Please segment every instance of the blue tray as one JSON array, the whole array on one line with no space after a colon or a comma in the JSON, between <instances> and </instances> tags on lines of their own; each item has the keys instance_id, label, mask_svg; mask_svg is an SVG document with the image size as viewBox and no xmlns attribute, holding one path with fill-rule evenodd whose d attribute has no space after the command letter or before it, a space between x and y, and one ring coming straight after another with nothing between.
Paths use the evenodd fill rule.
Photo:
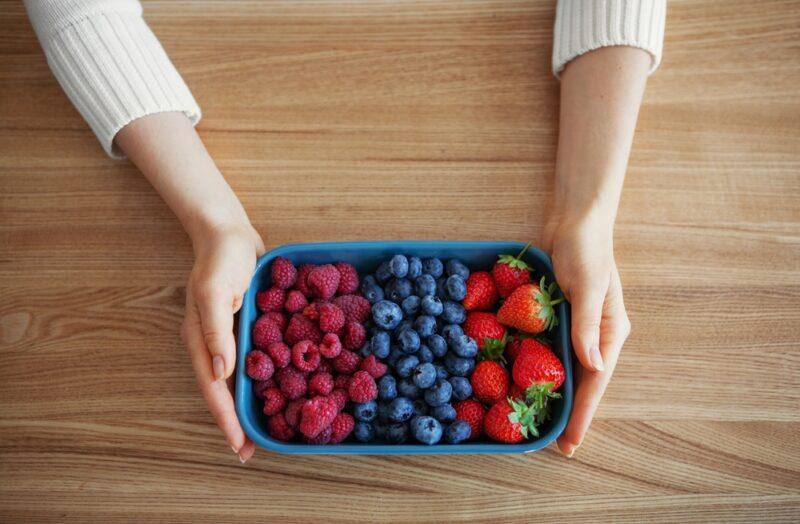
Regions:
<instances>
[{"instance_id":1,"label":"blue tray","mask_svg":"<svg viewBox=\"0 0 800 524\"><path fill-rule=\"evenodd\" d=\"M305 263L319 264L340 261L351 263L361 272L372 272L379 263L394 254L400 253L422 257L459 258L471 268L489 269L500 253L518 253L524 246L521 242L503 241L367 241L294 244L283 245L265 254L259 259L240 312L236 375L235 401L238 418L245 432L254 443L271 451L293 454L368 454L372 455L421 454L489 454L534 452L545 447L556 439L564 429L572 409L573 391L569 306L564 302L557 306L559 325L551 334L554 350L564 364L567 378L560 390L562 398L552 403L551 419L540 428L540 438L513 445L482 441L453 445L440 444L432 446L411 443L400 445L349 442L333 445L313 445L301 443L284 443L271 438L266 431L266 418L261 411L261 401L254 395L252 380L245 374L245 357L251 346L252 327L259 313L255 301L255 293L270 286L270 261L281 255L297 265ZM551 262L547 254L532 246L524 258L534 269L537 275L545 275L547 281L554 281Z\"/></svg>"}]
</instances>

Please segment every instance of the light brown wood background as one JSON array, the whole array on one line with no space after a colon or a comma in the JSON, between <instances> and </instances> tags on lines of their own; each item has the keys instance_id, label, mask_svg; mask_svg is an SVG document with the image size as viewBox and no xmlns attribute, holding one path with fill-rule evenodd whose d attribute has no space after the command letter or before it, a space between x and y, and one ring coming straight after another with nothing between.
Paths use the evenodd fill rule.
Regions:
<instances>
[{"instance_id":1,"label":"light brown wood background","mask_svg":"<svg viewBox=\"0 0 800 524\"><path fill-rule=\"evenodd\" d=\"M191 248L177 221L131 165L107 159L52 77L19 1L0 0L0 521L369 521L743 521L800 520L800 2L673 0L669 8L663 65L648 85L619 216L616 247L634 330L589 437L571 462L551 449L528 457L286 457L261 452L243 467L219 435L198 394L178 333ZM328 239L415 238L536 239L552 189L558 85L549 72L554 1L146 1L145 15L205 110L200 132L268 244Z\"/></svg>"}]
</instances>

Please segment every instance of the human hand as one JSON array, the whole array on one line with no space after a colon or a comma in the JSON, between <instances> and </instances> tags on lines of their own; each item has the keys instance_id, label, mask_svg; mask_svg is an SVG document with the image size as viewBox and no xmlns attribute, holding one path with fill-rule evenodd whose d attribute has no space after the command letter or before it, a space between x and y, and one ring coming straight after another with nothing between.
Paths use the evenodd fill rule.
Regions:
<instances>
[{"instance_id":1,"label":"human hand","mask_svg":"<svg viewBox=\"0 0 800 524\"><path fill-rule=\"evenodd\" d=\"M231 447L243 463L255 452L254 444L246 437L236 416L230 378L235 367L236 347L233 332L233 316L240 308L254 269L257 257L264 252L264 245L258 233L248 224L216 226L193 236L195 263L187 284L185 317L181 334L190 355L199 387L211 413Z\"/></svg>"},{"instance_id":2,"label":"human hand","mask_svg":"<svg viewBox=\"0 0 800 524\"><path fill-rule=\"evenodd\" d=\"M630 331L630 323L625 309L620 279L613 253L613 213L594 210L579 216L570 216L555 214L545 227L542 238L542 247L551 254L556 278L566 298L571 303L572 321L571 337L574 350L581 365L576 371L577 387L571 417L564 431L557 441L559 449L569 458L581 444L612 375L621 349Z\"/></svg>"}]
</instances>

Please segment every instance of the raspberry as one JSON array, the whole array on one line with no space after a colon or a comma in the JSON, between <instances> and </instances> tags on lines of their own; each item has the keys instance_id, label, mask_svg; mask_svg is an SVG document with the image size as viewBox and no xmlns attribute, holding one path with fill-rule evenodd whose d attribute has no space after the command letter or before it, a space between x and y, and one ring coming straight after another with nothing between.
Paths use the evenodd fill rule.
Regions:
<instances>
[{"instance_id":1,"label":"raspberry","mask_svg":"<svg viewBox=\"0 0 800 524\"><path fill-rule=\"evenodd\" d=\"M297 275L297 270L291 262L285 258L281 257L278 257L273 260L271 267L272 281L274 286L284 289L290 289L295 283Z\"/></svg>"},{"instance_id":2,"label":"raspberry","mask_svg":"<svg viewBox=\"0 0 800 524\"><path fill-rule=\"evenodd\" d=\"M309 304L303 309L302 314L307 318L311 320L317 321L319 318L319 308L320 304L318 302L314 302Z\"/></svg>"},{"instance_id":3,"label":"raspberry","mask_svg":"<svg viewBox=\"0 0 800 524\"><path fill-rule=\"evenodd\" d=\"M345 327L343 342L343 346L347 349L354 350L360 349L364 344L366 340L366 332L364 327L362 324L355 322L348 322Z\"/></svg>"},{"instance_id":4,"label":"raspberry","mask_svg":"<svg viewBox=\"0 0 800 524\"><path fill-rule=\"evenodd\" d=\"M338 336L334 332L325 334L319 347L319 350L322 355L327 358L335 358L342 352L342 345Z\"/></svg>"},{"instance_id":5,"label":"raspberry","mask_svg":"<svg viewBox=\"0 0 800 524\"><path fill-rule=\"evenodd\" d=\"M265 312L263 316L268 318L274 322L279 328L282 333L287 325L287 318L283 313L275 311Z\"/></svg>"},{"instance_id":6,"label":"raspberry","mask_svg":"<svg viewBox=\"0 0 800 524\"><path fill-rule=\"evenodd\" d=\"M272 287L267 290L260 292L256 294L256 303L258 308L263 312L278 311L278 312L282 310L285 299L285 291L278 287Z\"/></svg>"},{"instance_id":7,"label":"raspberry","mask_svg":"<svg viewBox=\"0 0 800 524\"><path fill-rule=\"evenodd\" d=\"M286 298L284 304L284 308L287 312L292 313L297 313L302 311L308 304L306 297L298 290L292 290L287 293Z\"/></svg>"},{"instance_id":8,"label":"raspberry","mask_svg":"<svg viewBox=\"0 0 800 524\"><path fill-rule=\"evenodd\" d=\"M303 437L303 441L309 444L319 445L323 445L328 444L331 438L332 434L332 430L331 426L327 426L315 437L311 438L307 437Z\"/></svg>"},{"instance_id":9,"label":"raspberry","mask_svg":"<svg viewBox=\"0 0 800 524\"><path fill-rule=\"evenodd\" d=\"M320 434L325 428L329 426L338 412L336 404L332 399L322 396L316 396L309 400L302 406L299 427L302 434L309 438L313 438Z\"/></svg>"},{"instance_id":10,"label":"raspberry","mask_svg":"<svg viewBox=\"0 0 800 524\"><path fill-rule=\"evenodd\" d=\"M361 358L357 354L343 349L340 354L333 361L333 366L335 371L341 374L348 375L353 374L359 367Z\"/></svg>"},{"instance_id":11,"label":"raspberry","mask_svg":"<svg viewBox=\"0 0 800 524\"><path fill-rule=\"evenodd\" d=\"M351 380L351 375L337 375L334 380L334 389L344 389L346 390L349 384L350 378Z\"/></svg>"},{"instance_id":12,"label":"raspberry","mask_svg":"<svg viewBox=\"0 0 800 524\"><path fill-rule=\"evenodd\" d=\"M369 319L371 312L371 305L367 299L361 296L351 294L337 297L333 299L332 303L339 307L345 313L346 321L364 323Z\"/></svg>"},{"instance_id":13,"label":"raspberry","mask_svg":"<svg viewBox=\"0 0 800 524\"><path fill-rule=\"evenodd\" d=\"M267 429L270 436L274 439L287 442L293 439L295 432L287 423L286 419L282 413L279 413L270 417L267 422Z\"/></svg>"},{"instance_id":14,"label":"raspberry","mask_svg":"<svg viewBox=\"0 0 800 524\"><path fill-rule=\"evenodd\" d=\"M266 352L272 360L276 368L283 368L287 366L291 360L291 350L284 342L273 342L266 348Z\"/></svg>"},{"instance_id":15,"label":"raspberry","mask_svg":"<svg viewBox=\"0 0 800 524\"><path fill-rule=\"evenodd\" d=\"M341 295L345 295L353 293L359 288L359 279L357 271L351 264L340 262L334 265L341 276L337 290L337 294Z\"/></svg>"},{"instance_id":16,"label":"raspberry","mask_svg":"<svg viewBox=\"0 0 800 524\"><path fill-rule=\"evenodd\" d=\"M388 370L388 366L385 364L379 361L375 355L370 355L365 358L361 361L360 369L370 374L373 378L377 379L383 376Z\"/></svg>"},{"instance_id":17,"label":"raspberry","mask_svg":"<svg viewBox=\"0 0 800 524\"><path fill-rule=\"evenodd\" d=\"M353 431L355 423L352 416L346 413L339 413L334 419L331 425L332 431L329 444L337 444L345 440L350 434Z\"/></svg>"},{"instance_id":18,"label":"raspberry","mask_svg":"<svg viewBox=\"0 0 800 524\"><path fill-rule=\"evenodd\" d=\"M274 372L274 366L272 361L266 353L257 350L253 350L246 355L246 370L247 374L251 379L264 381L270 379Z\"/></svg>"},{"instance_id":19,"label":"raspberry","mask_svg":"<svg viewBox=\"0 0 800 524\"><path fill-rule=\"evenodd\" d=\"M278 371L277 379L281 392L285 395L287 399L292 400L302 397L307 392L307 384L305 376L300 372L290 367L286 367Z\"/></svg>"},{"instance_id":20,"label":"raspberry","mask_svg":"<svg viewBox=\"0 0 800 524\"><path fill-rule=\"evenodd\" d=\"M313 295L324 300L329 300L335 295L338 288L341 277L336 267L331 264L327 264L315 268L308 274L307 281L308 286Z\"/></svg>"},{"instance_id":21,"label":"raspberry","mask_svg":"<svg viewBox=\"0 0 800 524\"><path fill-rule=\"evenodd\" d=\"M334 379L330 373L322 372L318 372L313 375L309 381L308 390L309 394L314 395L321 395L326 396L330 394L334 386Z\"/></svg>"},{"instance_id":22,"label":"raspberry","mask_svg":"<svg viewBox=\"0 0 800 524\"><path fill-rule=\"evenodd\" d=\"M345 314L339 307L331 303L326 303L319 306L319 326L322 331L328 333L338 333L345 324Z\"/></svg>"},{"instance_id":23,"label":"raspberry","mask_svg":"<svg viewBox=\"0 0 800 524\"><path fill-rule=\"evenodd\" d=\"M313 371L318 367L320 360L320 355L317 346L311 341L305 340L295 344L292 349L292 362L297 369L303 372L309 372Z\"/></svg>"},{"instance_id":24,"label":"raspberry","mask_svg":"<svg viewBox=\"0 0 800 524\"><path fill-rule=\"evenodd\" d=\"M322 339L322 334L316 324L302 315L298 314L294 314L291 318L285 334L285 340L287 344L293 345L303 340L309 340L316 344L320 343Z\"/></svg>"},{"instance_id":25,"label":"raspberry","mask_svg":"<svg viewBox=\"0 0 800 524\"><path fill-rule=\"evenodd\" d=\"M288 402L284 415L286 422L291 428L296 429L299 423L300 414L302 407L307 400L303 398L299 398Z\"/></svg>"},{"instance_id":26,"label":"raspberry","mask_svg":"<svg viewBox=\"0 0 800 524\"><path fill-rule=\"evenodd\" d=\"M333 370L332 364L328 360L322 359L317 369L317 372L323 373L327 373L332 374ZM322 346L320 346L320 351L321 353Z\"/></svg>"},{"instance_id":27,"label":"raspberry","mask_svg":"<svg viewBox=\"0 0 800 524\"><path fill-rule=\"evenodd\" d=\"M253 329L253 341L255 346L259 348L265 348L274 342L281 342L283 338L280 327L267 316L263 315L256 320Z\"/></svg>"},{"instance_id":28,"label":"raspberry","mask_svg":"<svg viewBox=\"0 0 800 524\"><path fill-rule=\"evenodd\" d=\"M456 412L456 420L464 420L470 424L471 429L470 440L476 439L481 436L485 412L485 410L479 401L471 398L457 403L454 405Z\"/></svg>"},{"instance_id":29,"label":"raspberry","mask_svg":"<svg viewBox=\"0 0 800 524\"><path fill-rule=\"evenodd\" d=\"M329 396L329 398L333 400L339 412L345 409L348 399L348 395L347 390L338 388L333 390Z\"/></svg>"},{"instance_id":30,"label":"raspberry","mask_svg":"<svg viewBox=\"0 0 800 524\"><path fill-rule=\"evenodd\" d=\"M312 296L311 290L307 282L307 278L310 272L314 270L317 267L315 265L307 264L299 267L297 272L296 287L301 293L308 298Z\"/></svg>"},{"instance_id":31,"label":"raspberry","mask_svg":"<svg viewBox=\"0 0 800 524\"><path fill-rule=\"evenodd\" d=\"M275 382L271 377L270 379L262 381L256 381L253 385L253 390L256 397L263 400L264 399L265 391L270 388L277 386Z\"/></svg>"},{"instance_id":32,"label":"raspberry","mask_svg":"<svg viewBox=\"0 0 800 524\"><path fill-rule=\"evenodd\" d=\"M279 389L274 387L266 390L265 394L263 412L266 415L274 415L282 411L286 405L287 399Z\"/></svg>"},{"instance_id":33,"label":"raspberry","mask_svg":"<svg viewBox=\"0 0 800 524\"><path fill-rule=\"evenodd\" d=\"M353 402L361 403L376 399L378 394L377 386L373 377L365 371L359 371L354 374L349 383L348 390L349 397Z\"/></svg>"}]
</instances>

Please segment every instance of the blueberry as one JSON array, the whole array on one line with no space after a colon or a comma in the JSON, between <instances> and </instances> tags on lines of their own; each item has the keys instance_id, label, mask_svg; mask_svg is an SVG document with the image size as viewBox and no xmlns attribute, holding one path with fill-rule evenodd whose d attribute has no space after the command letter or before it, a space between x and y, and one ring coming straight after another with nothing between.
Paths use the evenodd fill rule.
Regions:
<instances>
[{"instance_id":1,"label":"blueberry","mask_svg":"<svg viewBox=\"0 0 800 524\"><path fill-rule=\"evenodd\" d=\"M460 276L464 281L470 276L470 271L467 266L463 264L460 260L456 259L452 259L447 262L447 274L450 276L456 275Z\"/></svg>"},{"instance_id":2,"label":"blueberry","mask_svg":"<svg viewBox=\"0 0 800 524\"><path fill-rule=\"evenodd\" d=\"M466 420L457 420L449 425L444 432L444 439L446 443L453 444L461 443L469 438L471 434L471 426Z\"/></svg>"},{"instance_id":3,"label":"blueberry","mask_svg":"<svg viewBox=\"0 0 800 524\"><path fill-rule=\"evenodd\" d=\"M378 404L377 414L376 431L377 433L377 423L386 424L389 420L390 402L382 402Z\"/></svg>"},{"instance_id":4,"label":"blueberry","mask_svg":"<svg viewBox=\"0 0 800 524\"><path fill-rule=\"evenodd\" d=\"M478 346L474 339L464 334L458 337L451 339L449 346L452 351L458 356L464 358L474 358L478 352Z\"/></svg>"},{"instance_id":5,"label":"blueberry","mask_svg":"<svg viewBox=\"0 0 800 524\"><path fill-rule=\"evenodd\" d=\"M441 358L446 354L447 350L447 343L444 337L438 334L431 334L426 340L426 344L430 349L434 356Z\"/></svg>"},{"instance_id":6,"label":"blueberry","mask_svg":"<svg viewBox=\"0 0 800 524\"><path fill-rule=\"evenodd\" d=\"M428 346L424 344L422 344L419 349L416 355L419 359L421 363L428 363L433 362L434 358L435 358L432 352Z\"/></svg>"},{"instance_id":7,"label":"blueberry","mask_svg":"<svg viewBox=\"0 0 800 524\"><path fill-rule=\"evenodd\" d=\"M472 359L462 358L451 352L448 352L444 359L444 366L451 375L466 377L472 370L474 366L474 360Z\"/></svg>"},{"instance_id":8,"label":"blueberry","mask_svg":"<svg viewBox=\"0 0 800 524\"><path fill-rule=\"evenodd\" d=\"M441 331L442 335L448 343L452 340L463 335L463 330L460 325L454 324L448 324L443 327Z\"/></svg>"},{"instance_id":9,"label":"blueberry","mask_svg":"<svg viewBox=\"0 0 800 524\"><path fill-rule=\"evenodd\" d=\"M420 337L426 338L434 334L436 327L436 321L434 317L427 315L420 315L414 322L414 328Z\"/></svg>"},{"instance_id":10,"label":"blueberry","mask_svg":"<svg viewBox=\"0 0 800 524\"><path fill-rule=\"evenodd\" d=\"M385 285L384 289L385 297L390 300L399 304L407 297L411 295L413 290L413 286L409 280L404 278L393 278Z\"/></svg>"},{"instance_id":11,"label":"blueberry","mask_svg":"<svg viewBox=\"0 0 800 524\"><path fill-rule=\"evenodd\" d=\"M386 430L388 424L388 420L381 421L379 420L373 423L374 435L374 440L382 441L385 440Z\"/></svg>"},{"instance_id":12,"label":"blueberry","mask_svg":"<svg viewBox=\"0 0 800 524\"><path fill-rule=\"evenodd\" d=\"M365 422L358 421L355 424L353 432L354 438L360 442L364 443L369 442L375 438L375 430L372 424Z\"/></svg>"},{"instance_id":13,"label":"blueberry","mask_svg":"<svg viewBox=\"0 0 800 524\"><path fill-rule=\"evenodd\" d=\"M430 295L434 295L436 292L436 280L431 275L423 274L415 279L415 290L416 294L422 297Z\"/></svg>"},{"instance_id":14,"label":"blueberry","mask_svg":"<svg viewBox=\"0 0 800 524\"><path fill-rule=\"evenodd\" d=\"M389 263L390 270L392 274L396 277L401 278L406 277L409 267L409 262L406 256L398 254L393 256Z\"/></svg>"},{"instance_id":15,"label":"blueberry","mask_svg":"<svg viewBox=\"0 0 800 524\"><path fill-rule=\"evenodd\" d=\"M353 415L356 420L367 422L373 421L377 415L377 403L373 400L362 403L356 403L353 408Z\"/></svg>"},{"instance_id":16,"label":"blueberry","mask_svg":"<svg viewBox=\"0 0 800 524\"><path fill-rule=\"evenodd\" d=\"M391 338L388 332L378 330L372 338L369 345L370 345L371 353L380 359L384 359L389 356L391 347L390 344Z\"/></svg>"},{"instance_id":17,"label":"blueberry","mask_svg":"<svg viewBox=\"0 0 800 524\"><path fill-rule=\"evenodd\" d=\"M397 387L396 380L393 375L386 374L379 379L377 383L378 389L378 397L382 400L393 400L397 395Z\"/></svg>"},{"instance_id":18,"label":"blueberry","mask_svg":"<svg viewBox=\"0 0 800 524\"><path fill-rule=\"evenodd\" d=\"M449 402L452 395L452 387L448 381L444 380L437 380L434 385L427 389L424 394L425 401L432 407L436 407Z\"/></svg>"},{"instance_id":19,"label":"blueberry","mask_svg":"<svg viewBox=\"0 0 800 524\"><path fill-rule=\"evenodd\" d=\"M377 284L371 284L373 285L366 286L362 288L362 292L365 298L372 304L374 304L384 299L384 292L382 288Z\"/></svg>"},{"instance_id":20,"label":"blueberry","mask_svg":"<svg viewBox=\"0 0 800 524\"><path fill-rule=\"evenodd\" d=\"M435 364L436 369L437 373L437 379L446 379L449 377L449 373L445 367L446 366L444 366L440 364Z\"/></svg>"},{"instance_id":21,"label":"blueberry","mask_svg":"<svg viewBox=\"0 0 800 524\"><path fill-rule=\"evenodd\" d=\"M411 375L414 384L421 389L426 389L432 386L436 380L436 370L433 364L429 363L421 363L415 367Z\"/></svg>"},{"instance_id":22,"label":"blueberry","mask_svg":"<svg viewBox=\"0 0 800 524\"><path fill-rule=\"evenodd\" d=\"M371 354L371 345L369 344L365 344L356 352L363 358L365 358Z\"/></svg>"},{"instance_id":23,"label":"blueberry","mask_svg":"<svg viewBox=\"0 0 800 524\"><path fill-rule=\"evenodd\" d=\"M413 401L414 413L414 417L423 416L428 414L428 407L424 400L418 399Z\"/></svg>"},{"instance_id":24,"label":"blueberry","mask_svg":"<svg viewBox=\"0 0 800 524\"><path fill-rule=\"evenodd\" d=\"M437 258L429 258L422 261L422 270L424 274L428 274L435 278L439 277L443 274L444 268L443 263Z\"/></svg>"},{"instance_id":25,"label":"blueberry","mask_svg":"<svg viewBox=\"0 0 800 524\"><path fill-rule=\"evenodd\" d=\"M398 394L406 397L415 399L421 397L421 391L413 382L410 378L404 378L397 382L397 386Z\"/></svg>"},{"instance_id":26,"label":"blueberry","mask_svg":"<svg viewBox=\"0 0 800 524\"><path fill-rule=\"evenodd\" d=\"M389 407L388 416L390 421L397 422L403 422L409 420L413 415L414 408L411 399L404 397L397 397L389 403Z\"/></svg>"},{"instance_id":27,"label":"blueberry","mask_svg":"<svg viewBox=\"0 0 800 524\"><path fill-rule=\"evenodd\" d=\"M436 290L435 295L443 301L448 299L448 296L445 285L446 283L446 277L442 276L436 280Z\"/></svg>"},{"instance_id":28,"label":"blueberry","mask_svg":"<svg viewBox=\"0 0 800 524\"><path fill-rule=\"evenodd\" d=\"M407 424L396 422L387 425L384 432L384 440L390 444L400 444L405 442L408 437L408 428Z\"/></svg>"},{"instance_id":29,"label":"blueberry","mask_svg":"<svg viewBox=\"0 0 800 524\"><path fill-rule=\"evenodd\" d=\"M410 377L415 367L419 364L419 360L416 356L412 355L407 355L397 360L395 364L395 371L398 376L402 378Z\"/></svg>"},{"instance_id":30,"label":"blueberry","mask_svg":"<svg viewBox=\"0 0 800 524\"><path fill-rule=\"evenodd\" d=\"M419 334L413 329L405 329L397 335L398 342L402 350L406 353L416 353L419 349L421 343Z\"/></svg>"},{"instance_id":31,"label":"blueberry","mask_svg":"<svg viewBox=\"0 0 800 524\"><path fill-rule=\"evenodd\" d=\"M375 278L378 283L382 284L389 280L392 276L390 266L388 261L384 261L379 265L374 274Z\"/></svg>"},{"instance_id":32,"label":"blueberry","mask_svg":"<svg viewBox=\"0 0 800 524\"><path fill-rule=\"evenodd\" d=\"M390 330L396 328L403 319L403 313L400 307L393 302L386 300L380 300L372 306L372 312L373 318L377 326L383 329Z\"/></svg>"},{"instance_id":33,"label":"blueberry","mask_svg":"<svg viewBox=\"0 0 800 524\"><path fill-rule=\"evenodd\" d=\"M460 376L456 376L448 378L453 390L453 397L459 401L469 398L472 394L473 390L470 382L467 378Z\"/></svg>"},{"instance_id":34,"label":"blueberry","mask_svg":"<svg viewBox=\"0 0 800 524\"><path fill-rule=\"evenodd\" d=\"M405 355L405 354L399 346L392 346L389 356L386 359L386 363L393 367L395 366L397 361Z\"/></svg>"},{"instance_id":35,"label":"blueberry","mask_svg":"<svg viewBox=\"0 0 800 524\"><path fill-rule=\"evenodd\" d=\"M457 414L455 408L451 404L447 403L433 408L431 409L430 414L435 418L441 422L446 423L452 422L456 418Z\"/></svg>"},{"instance_id":36,"label":"blueberry","mask_svg":"<svg viewBox=\"0 0 800 524\"><path fill-rule=\"evenodd\" d=\"M439 421L432 417L428 416L415 417L411 424L411 432L415 439L424 444L431 445L438 443L442 439L443 430Z\"/></svg>"},{"instance_id":37,"label":"blueberry","mask_svg":"<svg viewBox=\"0 0 800 524\"><path fill-rule=\"evenodd\" d=\"M362 278L360 288L363 294L364 291L368 286L377 285L377 281L375 277L372 275L367 275Z\"/></svg>"},{"instance_id":38,"label":"blueberry","mask_svg":"<svg viewBox=\"0 0 800 524\"><path fill-rule=\"evenodd\" d=\"M407 278L411 279L415 279L422 274L422 263L419 257L410 257L408 260L408 269Z\"/></svg>"},{"instance_id":39,"label":"blueberry","mask_svg":"<svg viewBox=\"0 0 800 524\"><path fill-rule=\"evenodd\" d=\"M402 309L407 316L416 316L419 312L420 308L421 300L418 296L414 295L410 295L403 300L401 305Z\"/></svg>"},{"instance_id":40,"label":"blueberry","mask_svg":"<svg viewBox=\"0 0 800 524\"><path fill-rule=\"evenodd\" d=\"M464 322L466 318L466 311L460 303L452 301L444 301L443 311L441 317L443 321L452 324L460 324Z\"/></svg>"},{"instance_id":41,"label":"blueberry","mask_svg":"<svg viewBox=\"0 0 800 524\"><path fill-rule=\"evenodd\" d=\"M435 317L439 316L443 310L443 305L440 298L432 294L423 296L420 304L422 313Z\"/></svg>"},{"instance_id":42,"label":"blueberry","mask_svg":"<svg viewBox=\"0 0 800 524\"><path fill-rule=\"evenodd\" d=\"M465 280L458 275L452 275L445 281L445 288L450 299L457 301L463 300L466 296L467 290Z\"/></svg>"}]
</instances>

